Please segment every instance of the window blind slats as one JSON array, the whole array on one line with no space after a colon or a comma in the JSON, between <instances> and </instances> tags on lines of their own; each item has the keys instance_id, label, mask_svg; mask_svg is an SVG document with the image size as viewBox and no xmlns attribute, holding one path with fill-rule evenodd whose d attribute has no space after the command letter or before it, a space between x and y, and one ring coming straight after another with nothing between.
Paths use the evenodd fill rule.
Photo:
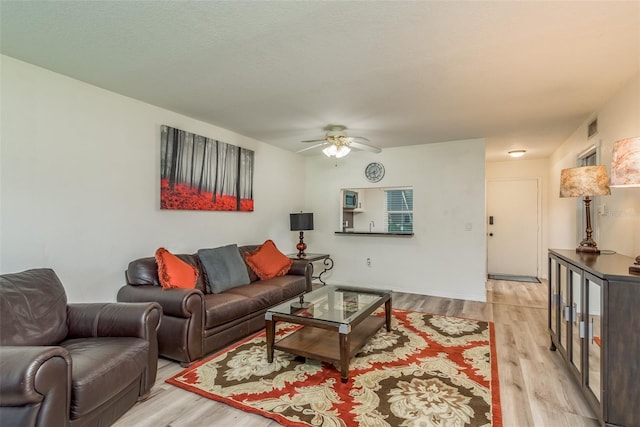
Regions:
<instances>
[{"instance_id":1,"label":"window blind slats","mask_svg":"<svg viewBox=\"0 0 640 427\"><path fill-rule=\"evenodd\" d=\"M391 189L386 191L386 205L385 226L388 232L413 232L413 193L412 189Z\"/></svg>"}]
</instances>

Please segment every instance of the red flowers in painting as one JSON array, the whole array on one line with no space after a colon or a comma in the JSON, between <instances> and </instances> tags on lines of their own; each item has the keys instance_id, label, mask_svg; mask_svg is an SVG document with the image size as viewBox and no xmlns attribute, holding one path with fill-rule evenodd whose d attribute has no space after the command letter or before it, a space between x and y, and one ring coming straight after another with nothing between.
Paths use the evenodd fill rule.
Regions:
<instances>
[{"instance_id":1,"label":"red flowers in painting","mask_svg":"<svg viewBox=\"0 0 640 427\"><path fill-rule=\"evenodd\" d=\"M202 191L198 194L197 188L193 188L186 184L175 184L173 192L170 190L168 179L161 179L161 209L198 210L237 211L237 200L235 196L223 195L217 195L215 203L213 200L213 192ZM240 204L240 211L253 211L253 200L249 199L241 199Z\"/></svg>"}]
</instances>

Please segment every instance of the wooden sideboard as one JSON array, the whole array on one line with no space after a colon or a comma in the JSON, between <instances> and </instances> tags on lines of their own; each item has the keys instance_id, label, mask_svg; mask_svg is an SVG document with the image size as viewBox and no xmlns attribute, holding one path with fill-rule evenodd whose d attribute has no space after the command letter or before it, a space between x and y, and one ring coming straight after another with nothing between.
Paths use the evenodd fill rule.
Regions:
<instances>
[{"instance_id":1,"label":"wooden sideboard","mask_svg":"<svg viewBox=\"0 0 640 427\"><path fill-rule=\"evenodd\" d=\"M548 250L549 284L549 303L548 322L551 341L551 350L558 351L603 425L610 426L640 426L640 275L630 275L628 268L634 262L633 258L616 254L606 255L582 254L572 250Z\"/></svg>"}]
</instances>

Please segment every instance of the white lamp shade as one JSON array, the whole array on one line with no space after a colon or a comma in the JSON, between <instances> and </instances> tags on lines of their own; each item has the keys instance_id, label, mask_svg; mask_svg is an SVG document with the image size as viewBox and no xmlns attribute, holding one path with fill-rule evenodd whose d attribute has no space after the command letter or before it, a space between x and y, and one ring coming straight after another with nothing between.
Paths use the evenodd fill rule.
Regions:
<instances>
[{"instance_id":1,"label":"white lamp shade","mask_svg":"<svg viewBox=\"0 0 640 427\"><path fill-rule=\"evenodd\" d=\"M636 137L617 141L613 146L611 170L611 186L616 187L640 187L640 137Z\"/></svg>"}]
</instances>

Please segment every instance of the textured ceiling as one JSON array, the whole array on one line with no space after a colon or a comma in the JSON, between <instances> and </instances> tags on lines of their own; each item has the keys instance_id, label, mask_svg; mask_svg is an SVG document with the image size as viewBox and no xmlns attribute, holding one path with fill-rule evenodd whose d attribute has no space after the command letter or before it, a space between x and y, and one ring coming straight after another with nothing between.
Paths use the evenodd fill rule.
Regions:
<instances>
[{"instance_id":1,"label":"textured ceiling","mask_svg":"<svg viewBox=\"0 0 640 427\"><path fill-rule=\"evenodd\" d=\"M507 149L526 148L531 157L545 157L640 71L640 2L589 2L390 1L220 2L64 1L50 2L0 1L1 53L125 95L199 119L292 151L305 147L298 141L323 137L326 124L346 124L350 135L368 137L374 145L384 148L471 138L487 138L487 160L506 160Z\"/></svg>"}]
</instances>

